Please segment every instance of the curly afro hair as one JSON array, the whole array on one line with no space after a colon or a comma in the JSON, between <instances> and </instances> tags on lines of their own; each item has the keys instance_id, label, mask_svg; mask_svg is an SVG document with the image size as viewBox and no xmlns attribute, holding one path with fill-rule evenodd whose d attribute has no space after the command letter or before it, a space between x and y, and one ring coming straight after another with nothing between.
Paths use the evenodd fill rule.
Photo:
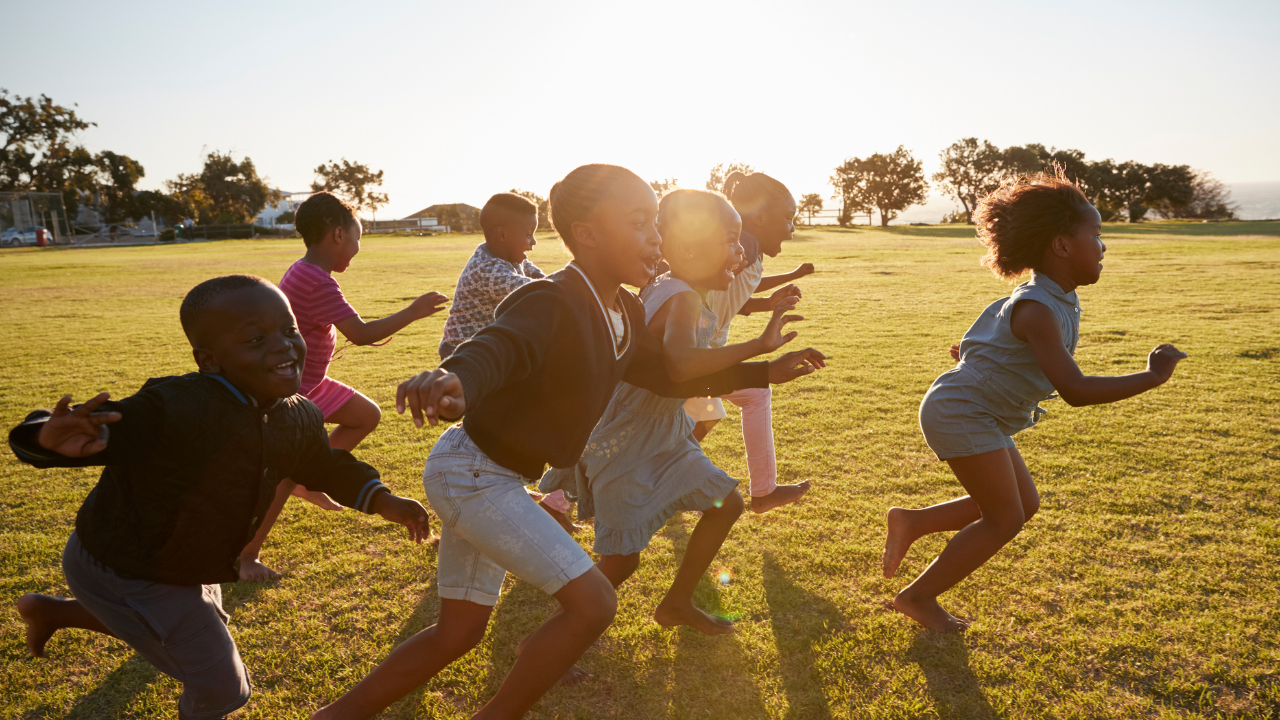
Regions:
<instances>
[{"instance_id":1,"label":"curly afro hair","mask_svg":"<svg viewBox=\"0 0 1280 720\"><path fill-rule=\"evenodd\" d=\"M1091 205L1079 187L1067 179L1061 167L1054 167L1052 172L1013 175L1004 179L997 188L979 200L973 215L979 240L988 250L981 263L1002 279L1013 280L1033 269L1056 237L1070 233L1089 216Z\"/></svg>"}]
</instances>

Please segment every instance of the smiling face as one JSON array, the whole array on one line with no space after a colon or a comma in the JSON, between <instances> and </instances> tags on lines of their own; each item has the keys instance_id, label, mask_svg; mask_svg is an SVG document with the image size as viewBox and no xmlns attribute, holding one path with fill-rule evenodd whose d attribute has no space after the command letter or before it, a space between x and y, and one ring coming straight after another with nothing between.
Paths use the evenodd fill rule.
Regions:
<instances>
[{"instance_id":1,"label":"smiling face","mask_svg":"<svg viewBox=\"0 0 1280 720\"><path fill-rule=\"evenodd\" d=\"M727 201L708 195L683 204L672 203L670 209L663 209L659 229L663 237L663 253L674 275L698 290L727 290L732 283L744 258L744 252L739 240L742 229L741 218Z\"/></svg>"},{"instance_id":2,"label":"smiling face","mask_svg":"<svg viewBox=\"0 0 1280 720\"><path fill-rule=\"evenodd\" d=\"M351 261L360 252L360 243L362 236L362 226L358 218L349 226L332 228L324 241L332 243L333 259L333 272L344 272L349 266Z\"/></svg>"},{"instance_id":3,"label":"smiling face","mask_svg":"<svg viewBox=\"0 0 1280 720\"><path fill-rule=\"evenodd\" d=\"M204 311L198 324L194 354L201 371L220 375L241 390L250 394L262 405L270 405L275 399L289 397L299 391L306 346L296 326L296 321L285 296L273 286L263 285L223 293Z\"/></svg>"},{"instance_id":4,"label":"smiling face","mask_svg":"<svg viewBox=\"0 0 1280 720\"><path fill-rule=\"evenodd\" d=\"M1101 216L1091 204L1085 218L1070 235L1064 237L1066 250L1065 263L1071 278L1077 286L1090 285L1099 281L1102 268L1102 261L1106 248L1101 238Z\"/></svg>"},{"instance_id":5,"label":"smiling face","mask_svg":"<svg viewBox=\"0 0 1280 720\"><path fill-rule=\"evenodd\" d=\"M652 276L656 265L661 258L661 238L656 226L658 207L657 197L648 183L634 177L628 177L618 182L609 194L595 207L586 220L574 224L574 234L577 239L575 254L590 253L595 256L592 260L620 283L642 288Z\"/></svg>"},{"instance_id":6,"label":"smiling face","mask_svg":"<svg viewBox=\"0 0 1280 720\"><path fill-rule=\"evenodd\" d=\"M494 229L494 238L498 241L495 248L491 247L490 251L496 256L508 261L514 265L519 265L527 259L527 255L537 244L534 234L538 226L538 219L536 214L530 215L512 215L500 225ZM495 244L487 240L491 246Z\"/></svg>"},{"instance_id":7,"label":"smiling face","mask_svg":"<svg viewBox=\"0 0 1280 720\"><path fill-rule=\"evenodd\" d=\"M759 242L760 251L770 257L775 257L780 253L783 242L791 239L794 232L794 220L797 210L797 203L789 193L783 197L773 197L763 208L744 219L744 226Z\"/></svg>"}]
</instances>

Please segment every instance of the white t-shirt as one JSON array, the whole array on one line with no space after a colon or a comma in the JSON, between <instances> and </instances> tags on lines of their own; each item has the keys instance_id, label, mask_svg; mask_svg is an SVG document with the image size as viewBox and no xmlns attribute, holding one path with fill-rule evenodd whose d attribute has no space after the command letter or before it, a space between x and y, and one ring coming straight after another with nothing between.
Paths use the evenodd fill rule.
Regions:
<instances>
[{"instance_id":1,"label":"white t-shirt","mask_svg":"<svg viewBox=\"0 0 1280 720\"><path fill-rule=\"evenodd\" d=\"M622 312L609 308L607 312L614 334L616 346L616 351L620 351L625 344L626 338L626 326Z\"/></svg>"},{"instance_id":2,"label":"white t-shirt","mask_svg":"<svg viewBox=\"0 0 1280 720\"><path fill-rule=\"evenodd\" d=\"M762 257L757 257L756 261L739 273L728 289L721 291L712 291L707 294L707 306L717 317L716 331L710 342L711 347L722 347L727 344L731 323L733 319L755 292L763 276L763 268Z\"/></svg>"}]
</instances>

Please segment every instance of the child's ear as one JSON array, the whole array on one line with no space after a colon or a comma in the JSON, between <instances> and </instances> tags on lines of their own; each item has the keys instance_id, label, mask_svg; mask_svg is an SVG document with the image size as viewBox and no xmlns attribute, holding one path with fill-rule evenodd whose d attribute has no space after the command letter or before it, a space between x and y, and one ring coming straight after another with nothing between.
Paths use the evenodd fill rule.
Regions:
<instances>
[{"instance_id":1,"label":"child's ear","mask_svg":"<svg viewBox=\"0 0 1280 720\"><path fill-rule=\"evenodd\" d=\"M571 231L575 239L575 244L586 247L596 248L598 244L594 231L590 224L580 221L572 223Z\"/></svg>"},{"instance_id":2,"label":"child's ear","mask_svg":"<svg viewBox=\"0 0 1280 720\"><path fill-rule=\"evenodd\" d=\"M1059 235L1054 238L1051 244L1050 249L1053 254L1059 257L1068 257L1070 244L1067 236Z\"/></svg>"},{"instance_id":3,"label":"child's ear","mask_svg":"<svg viewBox=\"0 0 1280 720\"><path fill-rule=\"evenodd\" d=\"M220 374L221 370L220 364L212 352L202 347L193 347L193 356L200 371L211 374Z\"/></svg>"}]
</instances>

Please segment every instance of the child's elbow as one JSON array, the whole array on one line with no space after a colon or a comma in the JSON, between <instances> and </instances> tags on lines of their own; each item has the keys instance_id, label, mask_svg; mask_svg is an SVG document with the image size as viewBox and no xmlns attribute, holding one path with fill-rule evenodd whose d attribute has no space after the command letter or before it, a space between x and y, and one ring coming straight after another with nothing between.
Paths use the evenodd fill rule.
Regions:
<instances>
[{"instance_id":1,"label":"child's elbow","mask_svg":"<svg viewBox=\"0 0 1280 720\"><path fill-rule=\"evenodd\" d=\"M1081 392L1073 387L1069 389L1063 389L1058 391L1059 397L1071 407L1082 407L1090 404Z\"/></svg>"}]
</instances>

